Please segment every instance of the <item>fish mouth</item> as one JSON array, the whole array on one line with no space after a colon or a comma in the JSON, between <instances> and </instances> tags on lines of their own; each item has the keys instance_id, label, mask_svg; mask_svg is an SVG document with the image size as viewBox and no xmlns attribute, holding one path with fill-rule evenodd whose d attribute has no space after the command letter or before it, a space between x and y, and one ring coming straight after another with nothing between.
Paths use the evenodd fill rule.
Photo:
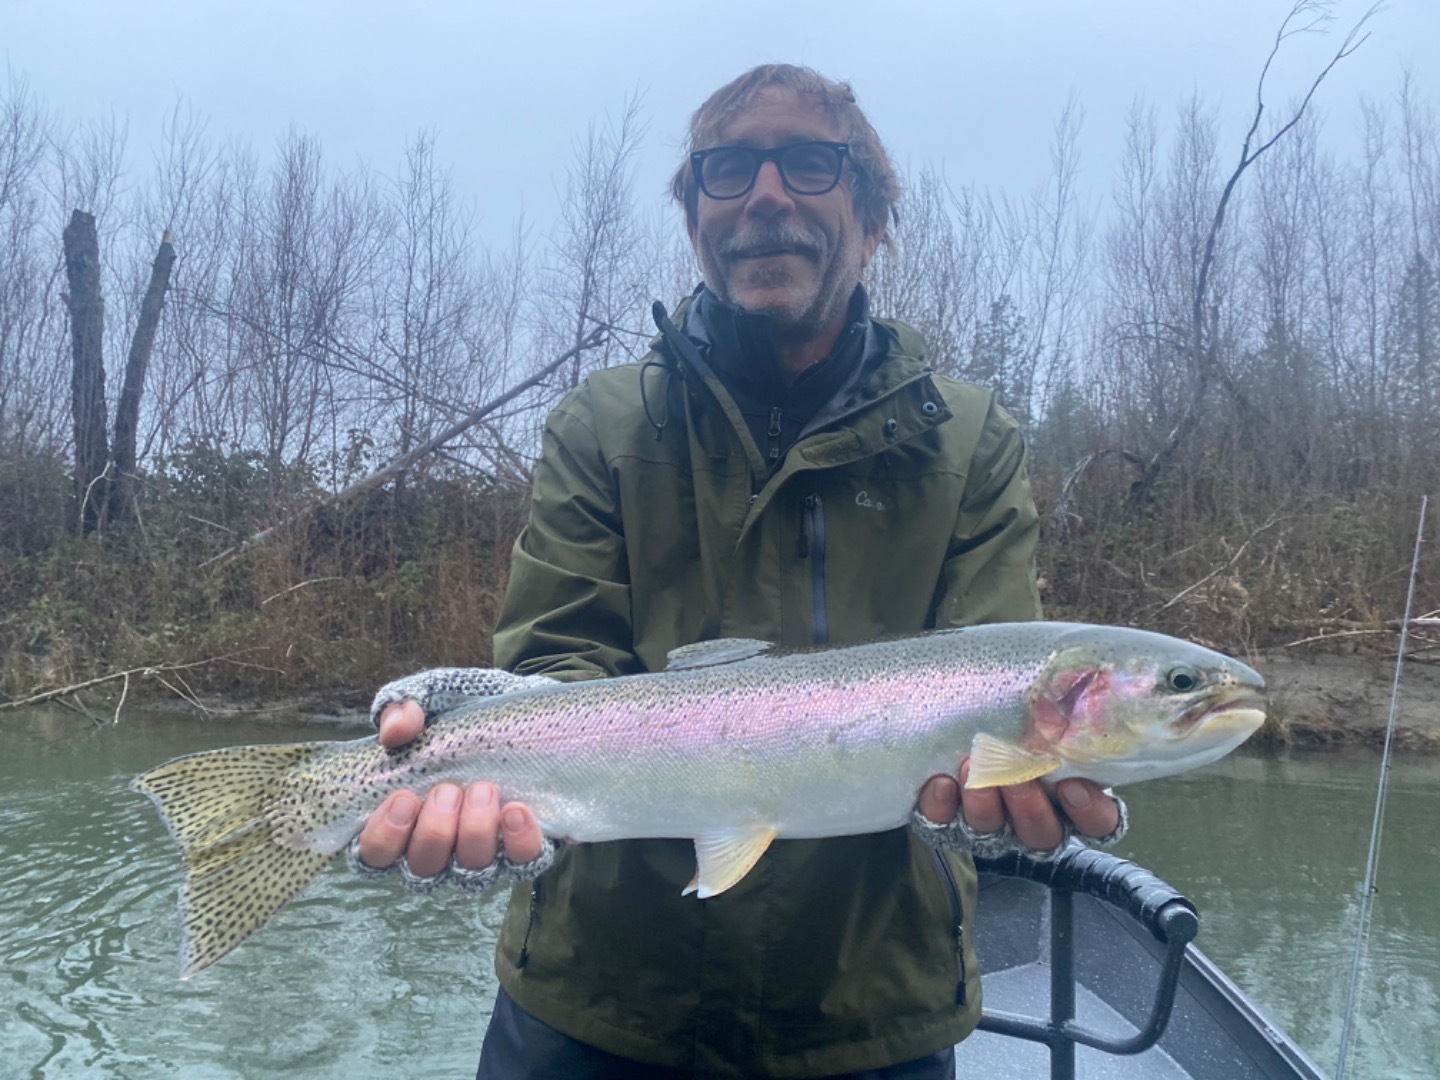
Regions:
<instances>
[{"instance_id":1,"label":"fish mouth","mask_svg":"<svg viewBox=\"0 0 1440 1080\"><path fill-rule=\"evenodd\" d=\"M1202 727L1209 731L1217 732L1224 729L1250 734L1259 728L1265 719L1266 698L1263 692L1242 686L1228 692L1218 699L1206 698L1197 702L1180 714L1173 726L1176 730L1187 733Z\"/></svg>"}]
</instances>

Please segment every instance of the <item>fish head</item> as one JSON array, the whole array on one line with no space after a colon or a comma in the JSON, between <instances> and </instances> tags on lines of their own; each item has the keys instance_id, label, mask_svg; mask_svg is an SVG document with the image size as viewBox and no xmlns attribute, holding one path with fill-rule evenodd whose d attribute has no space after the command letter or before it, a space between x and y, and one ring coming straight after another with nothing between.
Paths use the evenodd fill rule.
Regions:
<instances>
[{"instance_id":1,"label":"fish head","mask_svg":"<svg viewBox=\"0 0 1440 1080\"><path fill-rule=\"evenodd\" d=\"M1083 776L1107 785L1175 774L1219 759L1245 741L1265 721L1264 679L1246 664L1194 643L1144 631L1092 627L1061 640L1031 692L1026 750L1055 756L1064 763L1063 775Z\"/></svg>"}]
</instances>

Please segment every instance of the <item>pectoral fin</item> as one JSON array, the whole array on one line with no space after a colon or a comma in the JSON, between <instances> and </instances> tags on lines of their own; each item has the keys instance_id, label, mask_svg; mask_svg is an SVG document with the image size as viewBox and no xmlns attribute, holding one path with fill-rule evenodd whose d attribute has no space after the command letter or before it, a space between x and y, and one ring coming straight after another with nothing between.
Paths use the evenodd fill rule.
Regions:
<instances>
[{"instance_id":1,"label":"pectoral fin","mask_svg":"<svg viewBox=\"0 0 1440 1080\"><path fill-rule=\"evenodd\" d=\"M1059 768L1063 762L1054 755L1031 752L983 732L975 735L972 744L968 777L966 787L974 789L1015 784L1041 777Z\"/></svg>"},{"instance_id":2,"label":"pectoral fin","mask_svg":"<svg viewBox=\"0 0 1440 1080\"><path fill-rule=\"evenodd\" d=\"M737 883L753 868L777 834L777 830L769 825L738 830L727 830L696 836L697 874L681 895L697 894L703 900L728 890Z\"/></svg>"}]
</instances>

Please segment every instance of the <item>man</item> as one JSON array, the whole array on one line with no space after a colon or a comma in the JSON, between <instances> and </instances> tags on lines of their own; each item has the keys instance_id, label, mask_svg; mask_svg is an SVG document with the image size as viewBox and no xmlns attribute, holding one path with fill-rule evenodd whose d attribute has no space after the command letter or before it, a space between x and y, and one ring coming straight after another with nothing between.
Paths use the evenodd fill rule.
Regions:
<instances>
[{"instance_id":1,"label":"man","mask_svg":"<svg viewBox=\"0 0 1440 1080\"><path fill-rule=\"evenodd\" d=\"M709 638L746 635L789 644L862 640L888 632L1039 617L1033 562L1036 522L1017 427L986 391L930 375L921 338L906 326L870 318L861 279L893 216L899 186L881 145L847 88L806 69L772 65L749 72L711 96L692 120L690 157L673 182L706 285L672 315L656 311L660 334L645 363L595 373L551 414L536 474L531 520L517 543L495 661L521 675L576 679L662 669L669 649ZM683 840L569 845L545 874L513 891L496 961L502 988L482 1056L480 1077L953 1076L953 1044L972 1030L979 1013L978 973L969 933L976 883L969 855L936 848L1059 850L1069 830L1109 840L1123 828L1120 806L1092 783L1070 779L1057 787L1064 815L1035 783L994 791L962 791L960 775L933 778L920 793L916 827L868 836L777 842L739 886L707 902L680 895L693 870L693 849ZM368 822L356 850L361 867L387 867L402 857L409 880L471 879L493 864L529 878L550 860L532 814L484 784L394 795ZM403 746L424 723L420 706L396 701L380 713L382 743Z\"/></svg>"}]
</instances>

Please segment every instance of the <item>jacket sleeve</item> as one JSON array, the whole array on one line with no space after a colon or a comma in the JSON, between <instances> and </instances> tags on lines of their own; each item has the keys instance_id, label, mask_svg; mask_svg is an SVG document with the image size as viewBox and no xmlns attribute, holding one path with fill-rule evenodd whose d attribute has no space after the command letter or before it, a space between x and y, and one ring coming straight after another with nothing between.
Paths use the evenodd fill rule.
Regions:
<instances>
[{"instance_id":1,"label":"jacket sleeve","mask_svg":"<svg viewBox=\"0 0 1440 1080\"><path fill-rule=\"evenodd\" d=\"M935 612L935 626L945 627L1004 621L1027 621L1042 618L1036 579L1035 555L1038 538L1038 516L1030 490L1023 436L1015 419L992 400L972 461L939 589L941 593Z\"/></svg>"},{"instance_id":2,"label":"jacket sleeve","mask_svg":"<svg viewBox=\"0 0 1440 1080\"><path fill-rule=\"evenodd\" d=\"M642 669L633 649L628 561L618 491L594 428L588 386L581 385L551 415L546 424L540 457L536 464L529 520L515 545L503 612L493 640L495 665L525 675L541 674L565 680L631 673Z\"/></svg>"}]
</instances>

